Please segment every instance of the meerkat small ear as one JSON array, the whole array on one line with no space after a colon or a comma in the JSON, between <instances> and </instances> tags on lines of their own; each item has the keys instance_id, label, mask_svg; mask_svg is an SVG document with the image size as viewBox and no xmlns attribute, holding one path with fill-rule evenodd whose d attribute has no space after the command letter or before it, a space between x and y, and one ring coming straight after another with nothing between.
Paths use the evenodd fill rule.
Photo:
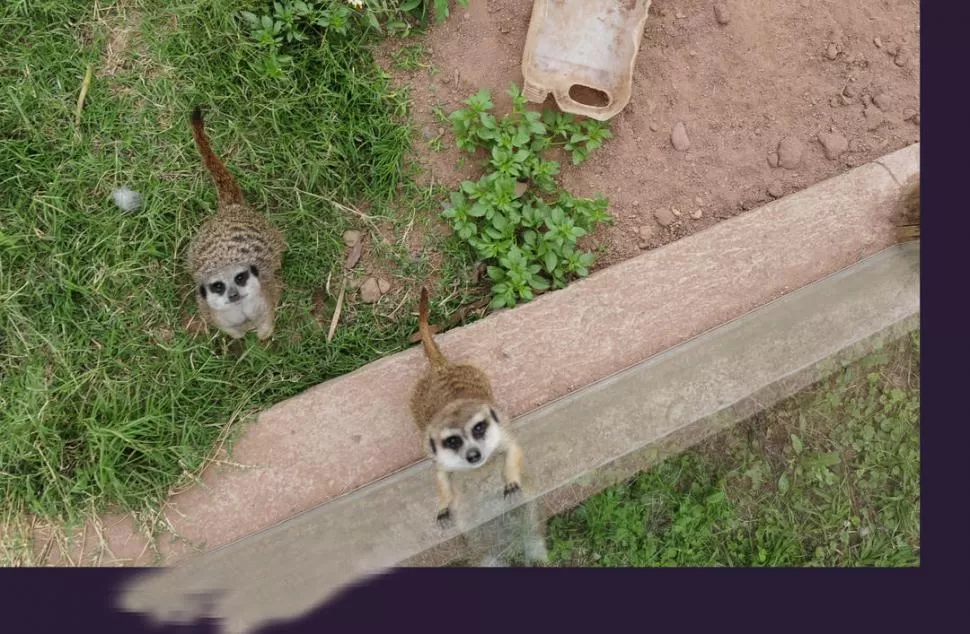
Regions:
<instances>
[{"instance_id":1,"label":"meerkat small ear","mask_svg":"<svg viewBox=\"0 0 970 634\"><path fill-rule=\"evenodd\" d=\"M437 453L436 448L435 442L433 438L429 437L429 442L432 453L435 454Z\"/></svg>"},{"instance_id":2,"label":"meerkat small ear","mask_svg":"<svg viewBox=\"0 0 970 634\"><path fill-rule=\"evenodd\" d=\"M255 265L251 265L250 267L250 271L251 273L254 277L258 277L258 269Z\"/></svg>"},{"instance_id":3,"label":"meerkat small ear","mask_svg":"<svg viewBox=\"0 0 970 634\"><path fill-rule=\"evenodd\" d=\"M499 418L497 414L493 408L489 406L489 411L491 416L493 420L497 423L499 422Z\"/></svg>"},{"instance_id":4,"label":"meerkat small ear","mask_svg":"<svg viewBox=\"0 0 970 634\"><path fill-rule=\"evenodd\" d=\"M205 299L207 293L204 285L200 285L198 290L200 295L203 299Z\"/></svg>"}]
</instances>

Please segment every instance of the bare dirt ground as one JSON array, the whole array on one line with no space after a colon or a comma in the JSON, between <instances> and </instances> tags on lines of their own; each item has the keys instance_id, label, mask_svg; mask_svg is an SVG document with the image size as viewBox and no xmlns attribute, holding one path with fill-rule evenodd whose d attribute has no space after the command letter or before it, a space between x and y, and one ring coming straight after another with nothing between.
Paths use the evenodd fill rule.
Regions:
<instances>
[{"instance_id":1,"label":"bare dirt ground","mask_svg":"<svg viewBox=\"0 0 970 634\"><path fill-rule=\"evenodd\" d=\"M560 184L577 196L607 195L615 222L592 235L592 246L606 247L596 266L600 268L693 233L759 204L801 189L919 140L919 3L913 0L762 0L654 0L635 67L631 102L610 122L615 136L576 169L564 162ZM417 39L389 42L377 57L399 86L410 85L418 155L426 180L456 188L462 180L480 175L474 160L462 159L449 127L434 114L437 107L449 114L480 88L492 89L497 114L509 112L510 100L505 91L512 81L522 86L521 59L533 3L529 0L472 0L469 9L454 8L451 19ZM426 68L403 72L392 60L396 51L417 44L427 50ZM673 149L672 128L683 121L690 143L685 152ZM716 3L724 6L720 19L715 14ZM551 95L543 107L556 107Z\"/></svg>"}]
</instances>

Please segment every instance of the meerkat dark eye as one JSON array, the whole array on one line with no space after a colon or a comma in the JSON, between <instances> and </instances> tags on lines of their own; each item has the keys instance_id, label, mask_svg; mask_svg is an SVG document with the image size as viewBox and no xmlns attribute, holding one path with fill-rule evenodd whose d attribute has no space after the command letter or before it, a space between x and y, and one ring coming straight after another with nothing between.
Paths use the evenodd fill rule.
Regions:
<instances>
[{"instance_id":1,"label":"meerkat dark eye","mask_svg":"<svg viewBox=\"0 0 970 634\"><path fill-rule=\"evenodd\" d=\"M249 271L244 271L239 273L235 276L234 280L237 286L244 286L248 279L250 274Z\"/></svg>"},{"instance_id":2,"label":"meerkat dark eye","mask_svg":"<svg viewBox=\"0 0 970 634\"><path fill-rule=\"evenodd\" d=\"M200 285L199 288L199 293L202 298L205 299L207 293L204 285Z\"/></svg>"},{"instance_id":3,"label":"meerkat dark eye","mask_svg":"<svg viewBox=\"0 0 970 634\"><path fill-rule=\"evenodd\" d=\"M217 281L209 286L209 290L214 293L220 295L225 292L225 285L222 281Z\"/></svg>"},{"instance_id":4,"label":"meerkat dark eye","mask_svg":"<svg viewBox=\"0 0 970 634\"><path fill-rule=\"evenodd\" d=\"M460 436L450 436L442 442L443 446L451 450L456 451L462 446L463 442Z\"/></svg>"},{"instance_id":5,"label":"meerkat dark eye","mask_svg":"<svg viewBox=\"0 0 970 634\"><path fill-rule=\"evenodd\" d=\"M487 429L488 423L485 421L481 421L474 426L472 430L472 434L475 439L479 439L483 438Z\"/></svg>"},{"instance_id":6,"label":"meerkat dark eye","mask_svg":"<svg viewBox=\"0 0 970 634\"><path fill-rule=\"evenodd\" d=\"M255 265L251 265L249 270L254 277L258 277L259 274L258 269Z\"/></svg>"}]
</instances>

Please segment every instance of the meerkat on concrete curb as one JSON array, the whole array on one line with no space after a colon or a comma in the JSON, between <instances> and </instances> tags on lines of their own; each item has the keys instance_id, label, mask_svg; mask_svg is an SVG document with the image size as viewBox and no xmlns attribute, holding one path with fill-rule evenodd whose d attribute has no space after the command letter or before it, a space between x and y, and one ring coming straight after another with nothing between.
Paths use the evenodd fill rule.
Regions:
<instances>
[{"instance_id":1,"label":"meerkat on concrete curb","mask_svg":"<svg viewBox=\"0 0 970 634\"><path fill-rule=\"evenodd\" d=\"M419 380L412 393L410 407L416 425L426 436L427 447L437 467L437 483L439 503L437 521L442 527L450 524L455 498L451 483L452 473L480 468L496 453L504 453L504 495L508 497L521 491L522 450L513 437L504 427L505 417L495 406L490 380L481 370L472 365L451 363L442 354L433 338L428 322L428 291L421 288L419 327L423 349L431 367Z\"/></svg>"},{"instance_id":2,"label":"meerkat on concrete curb","mask_svg":"<svg viewBox=\"0 0 970 634\"><path fill-rule=\"evenodd\" d=\"M202 110L196 106L191 115L193 134L198 149L218 191L218 210L200 228L189 247L187 255L187 266L194 280L199 311L206 323L211 323L234 339L240 339L254 329L262 342L270 338L274 330L276 309L283 285L278 276L286 246L284 236L267 218L249 208L239 185L227 168L212 150L205 134Z\"/></svg>"}]
</instances>

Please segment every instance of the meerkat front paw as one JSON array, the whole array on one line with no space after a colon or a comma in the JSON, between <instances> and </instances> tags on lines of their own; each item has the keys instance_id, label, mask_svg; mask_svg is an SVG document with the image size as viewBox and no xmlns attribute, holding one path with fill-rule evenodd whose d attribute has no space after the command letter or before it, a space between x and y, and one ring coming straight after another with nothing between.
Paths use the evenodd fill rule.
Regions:
<instances>
[{"instance_id":1,"label":"meerkat front paw","mask_svg":"<svg viewBox=\"0 0 970 634\"><path fill-rule=\"evenodd\" d=\"M450 508L446 507L439 510L436 518L436 522L439 527L443 529L450 528L453 524L453 517Z\"/></svg>"},{"instance_id":2,"label":"meerkat front paw","mask_svg":"<svg viewBox=\"0 0 970 634\"><path fill-rule=\"evenodd\" d=\"M521 493L521 487L519 482L513 481L505 485L504 490L504 497L507 498L515 496Z\"/></svg>"},{"instance_id":3,"label":"meerkat front paw","mask_svg":"<svg viewBox=\"0 0 970 634\"><path fill-rule=\"evenodd\" d=\"M275 329L275 323L268 321L259 326L256 330L257 337L260 342L265 343L272 337Z\"/></svg>"}]
</instances>

